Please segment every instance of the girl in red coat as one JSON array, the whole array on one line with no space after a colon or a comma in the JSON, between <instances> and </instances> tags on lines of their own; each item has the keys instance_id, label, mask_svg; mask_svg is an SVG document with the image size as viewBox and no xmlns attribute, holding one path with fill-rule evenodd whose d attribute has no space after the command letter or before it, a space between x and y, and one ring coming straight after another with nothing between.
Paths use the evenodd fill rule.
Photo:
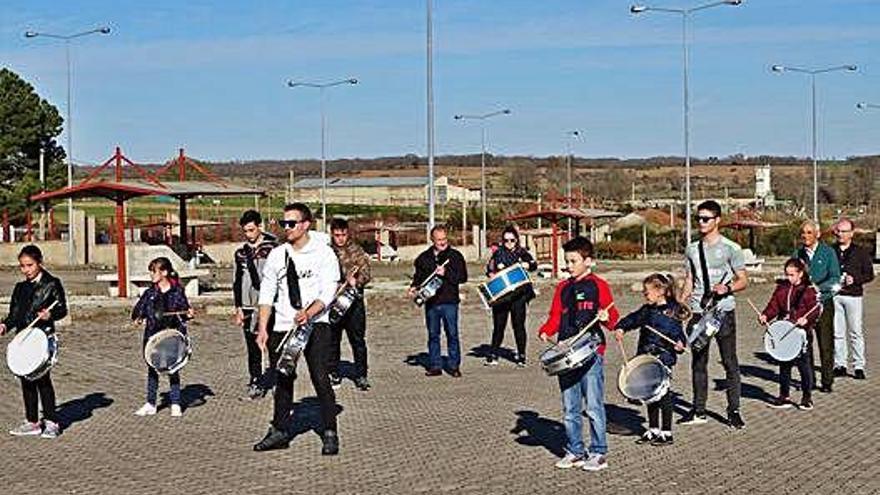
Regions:
<instances>
[{"instance_id":1,"label":"girl in red coat","mask_svg":"<svg viewBox=\"0 0 880 495\"><path fill-rule=\"evenodd\" d=\"M758 319L764 326L774 319L790 321L807 332L808 342L812 341L813 328L821 312L821 307L817 305L817 293L812 285L804 262L797 258L791 258L784 264L785 280L778 284L770 300ZM800 374L802 394L802 398L799 408L803 410L810 410L814 407L811 398L811 391L813 387L813 373L810 362L803 352L794 360L780 363L780 395L769 403L770 407L782 409L796 407L789 397L792 367L797 366Z\"/></svg>"}]
</instances>

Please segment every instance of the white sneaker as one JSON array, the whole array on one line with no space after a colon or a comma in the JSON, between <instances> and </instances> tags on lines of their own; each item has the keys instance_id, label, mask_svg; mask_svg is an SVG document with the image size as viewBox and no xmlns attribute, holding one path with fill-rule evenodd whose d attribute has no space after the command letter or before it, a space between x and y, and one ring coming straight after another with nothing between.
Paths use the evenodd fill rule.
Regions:
<instances>
[{"instance_id":1,"label":"white sneaker","mask_svg":"<svg viewBox=\"0 0 880 495\"><path fill-rule=\"evenodd\" d=\"M182 410L180 405L176 404L172 404L170 408L172 417L181 417L182 415Z\"/></svg>"},{"instance_id":2,"label":"white sneaker","mask_svg":"<svg viewBox=\"0 0 880 495\"><path fill-rule=\"evenodd\" d=\"M606 455L602 454L596 454L594 453L589 455L585 463L583 463L582 469L586 471L598 471L607 468L608 466Z\"/></svg>"},{"instance_id":3,"label":"white sneaker","mask_svg":"<svg viewBox=\"0 0 880 495\"><path fill-rule=\"evenodd\" d=\"M567 469L575 467L581 467L585 465L585 460L583 456L578 456L567 452L565 456L561 459L555 463L555 467L561 469Z\"/></svg>"},{"instance_id":4,"label":"white sneaker","mask_svg":"<svg viewBox=\"0 0 880 495\"><path fill-rule=\"evenodd\" d=\"M149 403L145 403L142 407L137 410L134 414L138 416L145 416L156 415L157 409L155 405Z\"/></svg>"}]
</instances>

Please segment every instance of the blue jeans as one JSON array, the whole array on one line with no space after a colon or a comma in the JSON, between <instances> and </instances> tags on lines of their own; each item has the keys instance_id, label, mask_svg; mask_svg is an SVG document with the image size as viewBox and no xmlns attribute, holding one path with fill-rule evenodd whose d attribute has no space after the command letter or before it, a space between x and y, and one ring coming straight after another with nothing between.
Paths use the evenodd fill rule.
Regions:
<instances>
[{"instance_id":1,"label":"blue jeans","mask_svg":"<svg viewBox=\"0 0 880 495\"><path fill-rule=\"evenodd\" d=\"M146 395L146 401L154 406L157 405L157 400L159 380L159 374L152 368L148 368ZM170 403L180 405L180 377L179 373L174 373L169 375L170 391L169 397Z\"/></svg>"},{"instance_id":2,"label":"blue jeans","mask_svg":"<svg viewBox=\"0 0 880 495\"><path fill-rule=\"evenodd\" d=\"M604 406L604 360L603 356L596 355L590 363L579 369L559 377L560 388L562 392L563 412L563 418L567 439L566 450L570 453L581 457L585 453L583 437L583 419L582 414L584 400L586 400L586 411L589 419L590 435L589 453L606 454L608 450L606 438L606 416Z\"/></svg>"},{"instance_id":3,"label":"blue jeans","mask_svg":"<svg viewBox=\"0 0 880 495\"><path fill-rule=\"evenodd\" d=\"M425 315L428 337L429 369L442 369L442 364L440 337L440 328L442 320L446 335L448 352L448 368L453 369L459 369L461 360L458 324L458 302L426 306Z\"/></svg>"}]
</instances>

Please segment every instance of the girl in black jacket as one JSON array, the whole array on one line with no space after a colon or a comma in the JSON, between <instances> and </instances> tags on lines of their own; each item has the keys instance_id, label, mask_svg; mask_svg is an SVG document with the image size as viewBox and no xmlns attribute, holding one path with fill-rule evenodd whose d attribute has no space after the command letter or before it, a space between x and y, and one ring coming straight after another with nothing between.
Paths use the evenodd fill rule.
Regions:
<instances>
[{"instance_id":1,"label":"girl in black jacket","mask_svg":"<svg viewBox=\"0 0 880 495\"><path fill-rule=\"evenodd\" d=\"M684 312L674 296L674 279L655 272L643 281L643 294L647 303L621 320L616 327L617 339L622 340L625 331L641 329L638 342L637 355L648 354L655 356L666 366L671 369L677 362L677 353L683 352L686 340L681 319ZM670 390L658 401L647 405L649 428L636 443L650 443L654 445L667 445L673 443L672 430L672 400ZM653 328L675 342L675 346L645 327ZM662 412L662 431L659 421Z\"/></svg>"},{"instance_id":2,"label":"girl in black jacket","mask_svg":"<svg viewBox=\"0 0 880 495\"><path fill-rule=\"evenodd\" d=\"M0 325L0 336L11 329L17 332L26 328L33 320L40 318L35 327L52 336L55 331L54 322L67 316L66 297L60 280L43 268L43 256L41 251L36 245L26 245L19 253L19 267L26 280L16 284L12 294L9 313ZM60 433L60 427L57 421L55 392L50 373L47 371L43 376L33 381L20 377L25 407L25 422L8 432L15 436L40 435L45 438L56 438ZM43 415L43 425L39 420L39 403L42 403ZM55 302L53 309L47 309Z\"/></svg>"}]
</instances>

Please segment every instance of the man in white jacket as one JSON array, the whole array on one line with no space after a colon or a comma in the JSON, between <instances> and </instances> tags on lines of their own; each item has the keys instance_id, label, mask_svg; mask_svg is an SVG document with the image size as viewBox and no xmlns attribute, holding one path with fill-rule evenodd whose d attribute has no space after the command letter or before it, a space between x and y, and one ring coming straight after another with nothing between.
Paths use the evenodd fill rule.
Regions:
<instances>
[{"instance_id":1,"label":"man in white jacket","mask_svg":"<svg viewBox=\"0 0 880 495\"><path fill-rule=\"evenodd\" d=\"M313 321L314 327L304 351L312 383L319 400L323 434L322 455L337 455L339 446L337 432L336 403L328 372L328 360L333 341L326 309L333 300L340 275L338 262L332 248L326 243L310 235L313 214L304 203L292 203L284 207L284 218L280 223L284 229L286 242L271 251L264 266L259 299L259 325L256 340L261 349L269 352L271 367L275 368L279 357L278 347L288 331L309 321ZM290 442L289 425L292 408L295 373L286 374L275 371L277 381L274 394L273 420L266 436L254 446L254 451L261 451L285 448Z\"/></svg>"}]
</instances>

